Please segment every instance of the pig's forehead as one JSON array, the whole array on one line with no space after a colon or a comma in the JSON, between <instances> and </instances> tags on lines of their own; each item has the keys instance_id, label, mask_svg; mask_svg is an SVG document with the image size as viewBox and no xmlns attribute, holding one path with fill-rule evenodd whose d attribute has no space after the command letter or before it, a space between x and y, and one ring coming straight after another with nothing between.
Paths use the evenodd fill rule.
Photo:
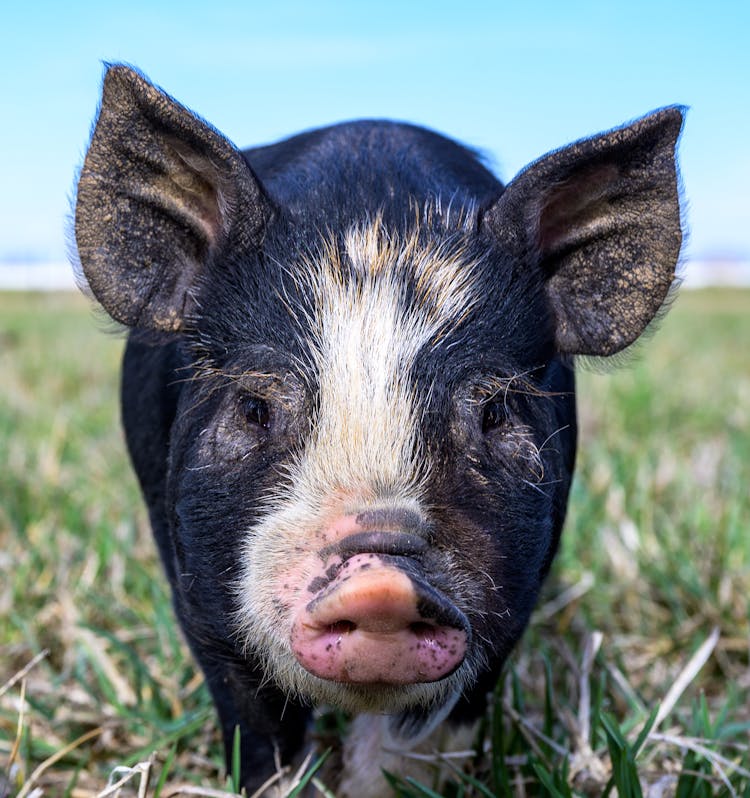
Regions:
<instances>
[{"instance_id":1,"label":"pig's forehead","mask_svg":"<svg viewBox=\"0 0 750 798\"><path fill-rule=\"evenodd\" d=\"M343 235L323 234L311 245L301 247L292 253L277 250L265 257L264 278L246 280L241 305L222 295L204 317L219 348L239 349L270 362L288 357L309 374L346 360L375 360L382 356L406 369L418 362L428 369L441 363L474 360L478 350L484 359L515 366L519 361L538 360L552 339L545 335L547 310L538 281L492 250L469 230L459 227L440 235L428 234L418 226L395 232L376 219L350 226ZM227 325L226 320L235 316L238 323Z\"/></svg>"},{"instance_id":2,"label":"pig's forehead","mask_svg":"<svg viewBox=\"0 0 750 798\"><path fill-rule=\"evenodd\" d=\"M335 346L339 352L353 338L371 350L388 342L399 350L405 365L419 361L428 363L476 361L476 352L497 363L515 363L551 354L552 335L541 279L488 245L469 229L460 227L440 236L426 236L419 226L397 234L376 221L351 227L341 241L331 239L312 256L305 257L294 280L312 350L329 355L328 349Z\"/></svg>"},{"instance_id":3,"label":"pig's forehead","mask_svg":"<svg viewBox=\"0 0 750 798\"><path fill-rule=\"evenodd\" d=\"M433 344L468 318L481 302L480 256L469 247L464 236L456 235L436 240L421 240L418 230L402 235L387 231L377 221L369 225L351 227L340 241L330 238L324 241L319 250L304 257L300 269L294 273L299 305L305 308L306 318L313 333L322 336L321 345L342 321L354 322L373 334L389 326L398 326L401 334L412 334L415 344Z\"/></svg>"}]
</instances>

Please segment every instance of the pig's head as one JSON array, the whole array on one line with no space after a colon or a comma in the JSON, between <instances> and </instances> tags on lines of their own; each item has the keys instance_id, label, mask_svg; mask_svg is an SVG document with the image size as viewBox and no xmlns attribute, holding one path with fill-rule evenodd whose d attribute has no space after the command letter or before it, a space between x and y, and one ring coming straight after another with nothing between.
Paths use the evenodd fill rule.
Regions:
<instances>
[{"instance_id":1,"label":"pig's head","mask_svg":"<svg viewBox=\"0 0 750 798\"><path fill-rule=\"evenodd\" d=\"M527 622L558 543L575 458L574 355L610 356L632 343L653 319L672 285L681 238L674 151L682 114L674 107L543 157L493 195L458 186L449 210L427 196L399 196L398 187L364 202L366 188L305 183L305 163L266 170L263 184L228 140L127 68L114 67L106 75L102 104L77 192L76 235L80 260L91 289L110 315L156 345L176 341L184 364L170 437L166 503L174 546L175 593L184 623L236 654L260 658L269 678L291 694L356 710L400 711L417 706L450 706L465 687L502 662ZM359 216L331 205L349 191L358 195ZM371 153L339 152L336 163L377 158ZM468 169L483 169L462 150Z\"/></svg>"}]
</instances>

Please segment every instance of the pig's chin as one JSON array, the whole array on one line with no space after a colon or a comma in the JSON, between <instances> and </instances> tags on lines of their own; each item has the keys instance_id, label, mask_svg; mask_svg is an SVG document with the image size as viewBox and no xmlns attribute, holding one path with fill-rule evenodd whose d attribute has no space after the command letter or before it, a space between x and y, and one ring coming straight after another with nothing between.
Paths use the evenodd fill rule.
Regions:
<instances>
[{"instance_id":1,"label":"pig's chin","mask_svg":"<svg viewBox=\"0 0 750 798\"><path fill-rule=\"evenodd\" d=\"M293 690L299 699L306 703L327 705L351 713L365 712L391 715L415 708L433 710L455 700L467 683L471 681L470 669L463 666L449 676L437 682L396 685L379 683L359 684L347 684L321 679L298 667L293 680ZM292 687L289 683L282 685L287 689Z\"/></svg>"}]
</instances>

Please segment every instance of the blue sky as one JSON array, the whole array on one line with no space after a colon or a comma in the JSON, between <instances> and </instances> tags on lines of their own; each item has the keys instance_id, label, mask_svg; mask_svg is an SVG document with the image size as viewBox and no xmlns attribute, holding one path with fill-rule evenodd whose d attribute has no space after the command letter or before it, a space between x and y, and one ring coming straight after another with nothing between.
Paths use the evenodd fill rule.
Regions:
<instances>
[{"instance_id":1,"label":"blue sky","mask_svg":"<svg viewBox=\"0 0 750 798\"><path fill-rule=\"evenodd\" d=\"M139 66L152 80L214 124L240 146L263 143L309 127L356 117L391 117L425 124L487 151L499 176L507 181L527 162L570 141L617 125L663 105L680 103L691 106L680 152L691 234L686 255L697 258L720 255L750 258L750 3L635 0L628 2L494 2L279 0L148 2L138 0L116 3L72 1L5 4L0 49L0 88L3 101L0 154L4 190L0 194L0 260L65 258L65 224L75 171L82 159L98 98L103 61L125 61Z\"/></svg>"}]
</instances>

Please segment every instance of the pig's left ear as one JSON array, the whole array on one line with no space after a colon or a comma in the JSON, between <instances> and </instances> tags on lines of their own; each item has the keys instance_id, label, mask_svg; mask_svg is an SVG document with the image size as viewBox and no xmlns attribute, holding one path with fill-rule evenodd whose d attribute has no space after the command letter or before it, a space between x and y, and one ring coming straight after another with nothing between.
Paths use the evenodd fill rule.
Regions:
<instances>
[{"instance_id":1,"label":"pig's left ear","mask_svg":"<svg viewBox=\"0 0 750 798\"><path fill-rule=\"evenodd\" d=\"M241 254L258 246L274 210L262 187L239 152L227 139L127 66L110 66L105 77L99 114L78 183L75 214L75 236L82 269L94 294L113 319L130 326L167 331L180 331L193 306L196 286L209 261L225 250Z\"/></svg>"},{"instance_id":2,"label":"pig's left ear","mask_svg":"<svg viewBox=\"0 0 750 798\"><path fill-rule=\"evenodd\" d=\"M483 216L482 226L516 257L543 270L548 299L555 318L557 347L566 354L612 355L630 344L640 335L662 305L673 281L682 239L675 150L683 119L683 109L672 107L651 114L630 125L569 146L541 158L519 174Z\"/></svg>"}]
</instances>

